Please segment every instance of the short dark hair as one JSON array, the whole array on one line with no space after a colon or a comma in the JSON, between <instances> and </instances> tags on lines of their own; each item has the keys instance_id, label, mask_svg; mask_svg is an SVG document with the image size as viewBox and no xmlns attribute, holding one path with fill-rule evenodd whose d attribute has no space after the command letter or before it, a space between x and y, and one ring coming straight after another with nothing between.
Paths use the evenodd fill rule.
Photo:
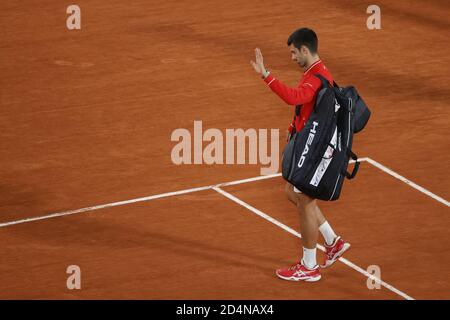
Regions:
<instances>
[{"instance_id":1,"label":"short dark hair","mask_svg":"<svg viewBox=\"0 0 450 320\"><path fill-rule=\"evenodd\" d=\"M289 47L292 43L298 50L303 45L307 47L313 54L317 53L318 49L318 39L316 34L312 29L306 28L300 28L292 33L289 37L287 43Z\"/></svg>"}]
</instances>

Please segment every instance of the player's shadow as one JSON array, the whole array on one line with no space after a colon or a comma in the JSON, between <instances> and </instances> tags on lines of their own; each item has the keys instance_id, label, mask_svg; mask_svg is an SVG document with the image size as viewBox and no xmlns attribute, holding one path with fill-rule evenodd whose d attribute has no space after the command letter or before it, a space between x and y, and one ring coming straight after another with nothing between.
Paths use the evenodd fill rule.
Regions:
<instances>
[{"instance_id":1,"label":"player's shadow","mask_svg":"<svg viewBox=\"0 0 450 320\"><path fill-rule=\"evenodd\" d=\"M183 256L189 259L195 258L210 261L220 262L222 264L230 266L247 268L252 270L257 269L265 273L273 273L275 267L280 266L281 260L257 254L251 252L251 248L244 250L240 250L236 248L230 248L209 244L207 240L194 240L167 234L153 232L148 234L148 240L157 248L164 248L164 250ZM255 246L259 246L261 243L255 243Z\"/></svg>"},{"instance_id":2,"label":"player's shadow","mask_svg":"<svg viewBox=\"0 0 450 320\"><path fill-rule=\"evenodd\" d=\"M74 216L70 217L61 217L9 227L14 237L18 237L22 240L29 241L38 247L41 242L43 248L50 248L54 250L62 250L74 252L78 250L97 252L105 252L116 251L118 255L124 254L124 249L141 250L143 257L153 254L155 261L159 259L155 252L171 253L182 257L187 261L200 260L218 263L222 265L261 271L266 274L274 274L274 268L294 262L259 254L252 253L248 245L244 248L225 247L230 244L223 240L223 246L211 244L211 236L205 237L200 233L193 234L191 233L186 236L175 235L176 231L170 229L170 225L167 226L167 232L154 230L154 227L147 229L145 224L136 223L136 227L125 226L119 222L115 223L94 217L95 213L91 212L89 217ZM229 237L225 234L221 235L217 233L217 237ZM165 256L163 263L170 263ZM255 246L264 245L258 241Z\"/></svg>"}]
</instances>

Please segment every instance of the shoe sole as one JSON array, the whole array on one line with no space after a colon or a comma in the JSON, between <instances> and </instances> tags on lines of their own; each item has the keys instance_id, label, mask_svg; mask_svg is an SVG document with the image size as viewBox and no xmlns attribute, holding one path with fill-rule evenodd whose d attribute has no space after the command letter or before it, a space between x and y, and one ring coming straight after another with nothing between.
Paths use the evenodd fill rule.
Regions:
<instances>
[{"instance_id":1,"label":"shoe sole","mask_svg":"<svg viewBox=\"0 0 450 320\"><path fill-rule=\"evenodd\" d=\"M334 260L328 260L325 265L322 265L319 267L323 268L327 268L334 264L351 246L349 243L345 243L343 246L343 247L336 255Z\"/></svg>"},{"instance_id":2,"label":"shoe sole","mask_svg":"<svg viewBox=\"0 0 450 320\"><path fill-rule=\"evenodd\" d=\"M300 282L298 281L312 282L316 282L320 280L321 279L321 275L314 277L305 278L291 277L286 277L282 276L277 273L275 274L280 278L284 280L291 281Z\"/></svg>"}]
</instances>

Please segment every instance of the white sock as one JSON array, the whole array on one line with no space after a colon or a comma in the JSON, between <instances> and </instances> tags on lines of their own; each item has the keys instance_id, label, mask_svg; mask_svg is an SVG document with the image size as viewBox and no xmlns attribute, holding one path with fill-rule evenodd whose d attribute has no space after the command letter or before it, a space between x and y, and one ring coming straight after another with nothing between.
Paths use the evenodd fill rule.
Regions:
<instances>
[{"instance_id":1,"label":"white sock","mask_svg":"<svg viewBox=\"0 0 450 320\"><path fill-rule=\"evenodd\" d=\"M312 269L317 265L316 256L316 248L312 249L310 249L303 247L303 262L306 268L311 269Z\"/></svg>"},{"instance_id":2,"label":"white sock","mask_svg":"<svg viewBox=\"0 0 450 320\"><path fill-rule=\"evenodd\" d=\"M332 245L337 236L327 221L325 221L319 228L319 230L323 236L327 245Z\"/></svg>"}]
</instances>

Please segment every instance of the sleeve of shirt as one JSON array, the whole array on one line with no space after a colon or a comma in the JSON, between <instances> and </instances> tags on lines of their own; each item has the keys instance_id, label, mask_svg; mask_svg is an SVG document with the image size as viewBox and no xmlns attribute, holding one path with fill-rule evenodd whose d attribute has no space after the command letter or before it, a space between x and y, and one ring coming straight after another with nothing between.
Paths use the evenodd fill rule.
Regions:
<instances>
[{"instance_id":1,"label":"sleeve of shirt","mask_svg":"<svg viewBox=\"0 0 450 320\"><path fill-rule=\"evenodd\" d=\"M277 94L286 104L291 105L298 105L307 103L312 101L317 91L321 86L321 82L318 78L314 77L310 77L301 85L296 88L291 88L287 86L279 80L275 78L271 75L270 75L264 79L264 80L273 92Z\"/></svg>"}]
</instances>

